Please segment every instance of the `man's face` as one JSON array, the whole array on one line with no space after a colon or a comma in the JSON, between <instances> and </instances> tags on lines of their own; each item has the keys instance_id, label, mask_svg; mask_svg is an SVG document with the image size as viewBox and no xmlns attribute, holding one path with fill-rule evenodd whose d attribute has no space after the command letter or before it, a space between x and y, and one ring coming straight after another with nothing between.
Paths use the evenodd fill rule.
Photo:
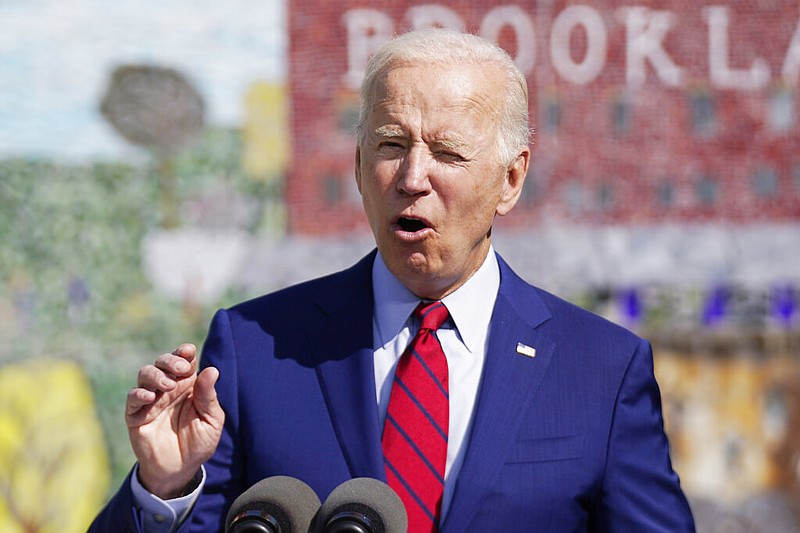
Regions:
<instances>
[{"instance_id":1,"label":"man's face","mask_svg":"<svg viewBox=\"0 0 800 533\"><path fill-rule=\"evenodd\" d=\"M517 201L527 169L529 153L527 146L510 165L504 166L497 156L498 125L504 97L503 76L496 68L483 66L435 64L392 68L378 85L366 125L366 134L356 153L356 178L367 216L379 250L390 271L418 297L438 299L458 288L481 266L489 247L491 227L495 214L506 214Z\"/></svg>"}]
</instances>

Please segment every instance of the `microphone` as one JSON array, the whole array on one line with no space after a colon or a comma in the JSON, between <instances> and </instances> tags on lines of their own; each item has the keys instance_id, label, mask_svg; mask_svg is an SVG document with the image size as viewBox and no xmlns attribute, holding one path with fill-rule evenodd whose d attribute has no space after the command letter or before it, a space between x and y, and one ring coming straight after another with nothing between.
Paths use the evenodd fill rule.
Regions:
<instances>
[{"instance_id":1,"label":"microphone","mask_svg":"<svg viewBox=\"0 0 800 533\"><path fill-rule=\"evenodd\" d=\"M232 503L226 518L225 533L307 533L311 522L320 505L320 500L314 491L304 482L288 476L274 476L259 481L243 493Z\"/></svg>"},{"instance_id":2,"label":"microphone","mask_svg":"<svg viewBox=\"0 0 800 533\"><path fill-rule=\"evenodd\" d=\"M343 483L334 489L319 509L311 525L310 533L407 533L407 516L405 508L398 495L386 484L376 479L368 478L354 478Z\"/></svg>"}]
</instances>

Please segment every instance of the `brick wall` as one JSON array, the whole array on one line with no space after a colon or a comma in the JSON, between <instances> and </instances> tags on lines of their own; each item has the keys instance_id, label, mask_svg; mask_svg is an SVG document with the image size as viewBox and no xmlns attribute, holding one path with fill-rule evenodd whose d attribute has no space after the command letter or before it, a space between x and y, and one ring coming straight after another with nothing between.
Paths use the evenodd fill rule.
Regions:
<instances>
[{"instance_id":1,"label":"brick wall","mask_svg":"<svg viewBox=\"0 0 800 533\"><path fill-rule=\"evenodd\" d=\"M415 27L441 25L478 33L498 42L514 56L530 82L532 123L536 129L533 162L523 197L508 225L535 225L545 220L630 224L712 220L748 223L755 221L797 221L800 216L800 134L797 91L800 78L800 5L795 0L753 1L585 1L581 3L549 0L508 3L495 1L423 2L294 0L289 10L292 164L286 187L289 230L300 234L341 233L366 226L353 180L353 125L357 102L356 90L368 53L391 35Z\"/></svg>"}]
</instances>

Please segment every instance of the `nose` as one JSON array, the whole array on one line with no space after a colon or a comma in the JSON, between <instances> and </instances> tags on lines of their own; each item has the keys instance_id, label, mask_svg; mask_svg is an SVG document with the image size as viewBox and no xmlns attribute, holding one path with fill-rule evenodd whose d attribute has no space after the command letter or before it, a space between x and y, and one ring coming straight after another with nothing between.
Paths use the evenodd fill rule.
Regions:
<instances>
[{"instance_id":1,"label":"nose","mask_svg":"<svg viewBox=\"0 0 800 533\"><path fill-rule=\"evenodd\" d=\"M407 153L402 164L399 169L399 174L397 182L397 190L404 194L411 196L423 195L428 193L431 189L430 175L432 158L428 150L423 147L413 146Z\"/></svg>"}]
</instances>

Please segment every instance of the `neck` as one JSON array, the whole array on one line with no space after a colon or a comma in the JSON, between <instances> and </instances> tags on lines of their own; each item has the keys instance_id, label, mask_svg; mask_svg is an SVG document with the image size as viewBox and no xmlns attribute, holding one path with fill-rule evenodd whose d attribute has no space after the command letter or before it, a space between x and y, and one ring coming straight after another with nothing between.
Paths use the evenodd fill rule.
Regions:
<instances>
[{"instance_id":1,"label":"neck","mask_svg":"<svg viewBox=\"0 0 800 533\"><path fill-rule=\"evenodd\" d=\"M441 300L454 292L464 285L481 267L484 263L491 248L487 246L486 252L480 256L480 259L465 272L457 277L449 278L435 278L421 277L422 279L414 278L410 280L404 280L395 274L408 289L417 297L424 300Z\"/></svg>"}]
</instances>

